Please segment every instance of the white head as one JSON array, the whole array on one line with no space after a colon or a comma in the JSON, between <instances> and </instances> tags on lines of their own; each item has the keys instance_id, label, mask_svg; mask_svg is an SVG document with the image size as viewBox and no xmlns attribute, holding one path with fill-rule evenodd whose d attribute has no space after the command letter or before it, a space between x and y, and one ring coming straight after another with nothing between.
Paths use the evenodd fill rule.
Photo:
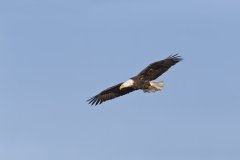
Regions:
<instances>
[{"instance_id":1,"label":"white head","mask_svg":"<svg viewBox=\"0 0 240 160\"><path fill-rule=\"evenodd\" d=\"M133 86L134 82L132 79L130 79L125 82L120 86L120 90L122 90L124 88Z\"/></svg>"}]
</instances>

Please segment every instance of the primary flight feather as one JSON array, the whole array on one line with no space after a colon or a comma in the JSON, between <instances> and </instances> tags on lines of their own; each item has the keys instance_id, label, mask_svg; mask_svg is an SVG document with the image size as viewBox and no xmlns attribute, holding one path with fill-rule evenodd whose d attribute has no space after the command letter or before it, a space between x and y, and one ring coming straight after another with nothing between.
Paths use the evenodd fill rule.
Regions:
<instances>
[{"instance_id":1,"label":"primary flight feather","mask_svg":"<svg viewBox=\"0 0 240 160\"><path fill-rule=\"evenodd\" d=\"M165 72L171 67L183 59L177 54L170 56L163 60L158 61L150 64L143 70L137 75L131 78L125 82L117 84L117 85L110 87L104 90L95 96L87 100L89 104L94 105L102 104L101 103L129 93L133 91L141 89L145 92L155 92L161 90L163 87L163 83L162 81L158 82L154 82L151 80L154 80L160 76Z\"/></svg>"}]
</instances>

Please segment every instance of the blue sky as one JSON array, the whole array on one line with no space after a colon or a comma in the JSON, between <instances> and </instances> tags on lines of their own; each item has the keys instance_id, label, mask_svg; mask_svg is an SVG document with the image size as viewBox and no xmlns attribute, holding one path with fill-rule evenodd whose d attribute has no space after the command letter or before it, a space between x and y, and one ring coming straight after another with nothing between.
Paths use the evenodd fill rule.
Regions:
<instances>
[{"instance_id":1,"label":"blue sky","mask_svg":"<svg viewBox=\"0 0 240 160\"><path fill-rule=\"evenodd\" d=\"M111 159L116 160L157 160L161 159L170 160L240 160L240 154L240 102L239 98L240 82L239 68L240 48L239 44L240 38L240 3L236 0L225 1L221 0L184 1L130 0L101 1L93 0L89 1L63 0L23 0L19 0L0 1L0 159L9 160L64 160L68 159L101 160ZM152 94L145 94L139 91L103 104L97 107L91 107L85 101L107 87L126 80L140 71L151 62L165 58L173 53L178 53L185 59L158 79L166 82L163 91Z\"/></svg>"}]
</instances>

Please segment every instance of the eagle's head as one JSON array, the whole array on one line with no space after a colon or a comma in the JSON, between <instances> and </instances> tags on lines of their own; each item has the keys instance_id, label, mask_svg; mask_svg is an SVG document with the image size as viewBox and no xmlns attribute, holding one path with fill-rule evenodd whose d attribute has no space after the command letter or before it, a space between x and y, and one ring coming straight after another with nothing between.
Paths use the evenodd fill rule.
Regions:
<instances>
[{"instance_id":1,"label":"eagle's head","mask_svg":"<svg viewBox=\"0 0 240 160\"><path fill-rule=\"evenodd\" d=\"M133 86L134 82L132 79L127 80L126 82L122 83L119 89L121 90L125 88Z\"/></svg>"}]
</instances>

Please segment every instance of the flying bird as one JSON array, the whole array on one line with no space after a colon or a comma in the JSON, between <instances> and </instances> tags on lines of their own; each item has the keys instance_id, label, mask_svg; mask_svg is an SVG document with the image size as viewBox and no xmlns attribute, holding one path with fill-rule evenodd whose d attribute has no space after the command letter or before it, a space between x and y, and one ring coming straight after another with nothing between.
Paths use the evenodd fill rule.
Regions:
<instances>
[{"instance_id":1,"label":"flying bird","mask_svg":"<svg viewBox=\"0 0 240 160\"><path fill-rule=\"evenodd\" d=\"M164 84L163 81L155 82L151 81L159 77L171 67L182 60L182 58L177 54L173 55L171 55L165 59L155 62L150 64L137 75L124 82L108 88L91 98L87 100L89 104L93 105L97 105L120 96L127 94L136 90L143 90L143 92L155 92L163 89Z\"/></svg>"}]
</instances>

